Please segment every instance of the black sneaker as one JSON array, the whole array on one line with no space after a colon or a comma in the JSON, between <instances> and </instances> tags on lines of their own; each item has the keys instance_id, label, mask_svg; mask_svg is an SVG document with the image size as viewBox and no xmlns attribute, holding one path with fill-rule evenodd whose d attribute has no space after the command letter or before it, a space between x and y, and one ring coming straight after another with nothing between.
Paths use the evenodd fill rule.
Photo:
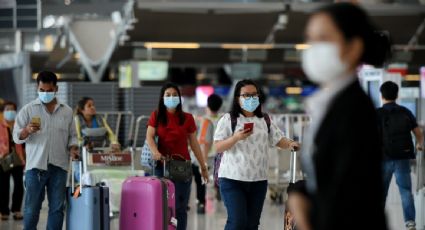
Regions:
<instances>
[{"instance_id":1,"label":"black sneaker","mask_svg":"<svg viewBox=\"0 0 425 230\"><path fill-rule=\"evenodd\" d=\"M197 213L200 214L205 214L205 205L203 204L198 204L197 207Z\"/></svg>"}]
</instances>

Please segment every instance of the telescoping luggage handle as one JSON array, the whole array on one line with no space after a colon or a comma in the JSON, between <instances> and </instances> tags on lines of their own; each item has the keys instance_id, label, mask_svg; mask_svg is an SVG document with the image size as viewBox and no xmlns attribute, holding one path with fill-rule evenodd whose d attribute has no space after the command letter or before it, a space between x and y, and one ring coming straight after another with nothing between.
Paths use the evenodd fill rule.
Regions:
<instances>
[{"instance_id":1,"label":"telescoping luggage handle","mask_svg":"<svg viewBox=\"0 0 425 230\"><path fill-rule=\"evenodd\" d=\"M424 167L423 164L424 152L423 150L419 151L418 149L417 154L416 171L416 181L417 179L416 187L416 191L419 192L419 191L424 185L423 171L422 168Z\"/></svg>"},{"instance_id":2,"label":"telescoping luggage handle","mask_svg":"<svg viewBox=\"0 0 425 230\"><path fill-rule=\"evenodd\" d=\"M78 162L79 170L79 177L80 189L79 193L82 194L82 189L81 185L82 181L82 161L78 160L72 160L71 165L71 191L73 195L75 191L75 176L74 174L75 170L73 162Z\"/></svg>"},{"instance_id":3,"label":"telescoping luggage handle","mask_svg":"<svg viewBox=\"0 0 425 230\"><path fill-rule=\"evenodd\" d=\"M167 218L169 223L173 225L175 227L177 227L177 219L174 217L172 217L173 209L172 207L168 207L168 212L167 214L168 218ZM156 160L153 161L152 176L155 176ZM162 160L163 164L163 172L165 176L166 168L166 160ZM167 191L167 198L168 196L168 189Z\"/></svg>"},{"instance_id":4,"label":"telescoping luggage handle","mask_svg":"<svg viewBox=\"0 0 425 230\"><path fill-rule=\"evenodd\" d=\"M297 157L297 151L293 150L291 150L290 167L290 181L291 183L295 183L296 179L296 173Z\"/></svg>"}]
</instances>

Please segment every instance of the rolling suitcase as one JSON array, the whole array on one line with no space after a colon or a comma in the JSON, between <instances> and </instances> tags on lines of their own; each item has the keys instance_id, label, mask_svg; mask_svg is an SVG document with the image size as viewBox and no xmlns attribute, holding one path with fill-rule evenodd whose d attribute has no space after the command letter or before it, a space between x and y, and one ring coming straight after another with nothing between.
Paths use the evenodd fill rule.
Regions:
<instances>
[{"instance_id":1,"label":"rolling suitcase","mask_svg":"<svg viewBox=\"0 0 425 230\"><path fill-rule=\"evenodd\" d=\"M290 171L290 183L296 183L297 161L297 152L292 150L291 151ZM296 224L294 219L289 211L287 207L285 207L284 212L284 230L296 230Z\"/></svg>"},{"instance_id":2,"label":"rolling suitcase","mask_svg":"<svg viewBox=\"0 0 425 230\"><path fill-rule=\"evenodd\" d=\"M102 186L83 186L85 187L75 189L74 184L74 170L71 166L72 184L69 188L68 187L66 196L67 200L66 223L66 230L110 230L109 207L109 188ZM81 161L80 164L80 180L81 182Z\"/></svg>"},{"instance_id":3,"label":"rolling suitcase","mask_svg":"<svg viewBox=\"0 0 425 230\"><path fill-rule=\"evenodd\" d=\"M414 197L416 213L416 229L419 230L425 230L425 191L424 170L424 155L423 151L418 151L417 155L416 164L416 180L417 187L415 192L414 193Z\"/></svg>"},{"instance_id":4,"label":"rolling suitcase","mask_svg":"<svg viewBox=\"0 0 425 230\"><path fill-rule=\"evenodd\" d=\"M177 225L177 221L175 217L175 189L174 185L170 180L154 177L130 177L122 184L120 219L120 230L175 230Z\"/></svg>"}]
</instances>

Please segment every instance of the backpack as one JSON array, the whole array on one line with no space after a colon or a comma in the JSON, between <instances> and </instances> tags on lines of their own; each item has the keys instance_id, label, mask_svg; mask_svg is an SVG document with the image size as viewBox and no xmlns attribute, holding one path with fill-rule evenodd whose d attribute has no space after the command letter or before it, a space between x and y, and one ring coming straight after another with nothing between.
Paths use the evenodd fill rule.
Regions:
<instances>
[{"instance_id":1,"label":"backpack","mask_svg":"<svg viewBox=\"0 0 425 230\"><path fill-rule=\"evenodd\" d=\"M395 107L388 110L382 108L378 110L378 114L380 115L382 144L383 152L385 156L391 159L415 159L414 148L411 133L411 127L409 118L406 114L402 107Z\"/></svg>"},{"instance_id":2,"label":"backpack","mask_svg":"<svg viewBox=\"0 0 425 230\"><path fill-rule=\"evenodd\" d=\"M219 187L219 181L218 174L220 166L223 153L217 153L214 160L214 167L213 174L214 182L215 186ZM237 117L232 116L232 114L230 114L231 122L231 126L232 134L234 133L237 123ZM270 131L271 121L270 117L267 113L263 113L263 116L265 120L267 125L268 132L270 135Z\"/></svg>"}]
</instances>

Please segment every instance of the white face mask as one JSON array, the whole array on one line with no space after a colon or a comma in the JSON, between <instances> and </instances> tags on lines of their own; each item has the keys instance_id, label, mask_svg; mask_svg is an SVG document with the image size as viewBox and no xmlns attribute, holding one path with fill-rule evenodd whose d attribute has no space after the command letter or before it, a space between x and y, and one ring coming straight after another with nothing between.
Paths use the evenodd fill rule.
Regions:
<instances>
[{"instance_id":1,"label":"white face mask","mask_svg":"<svg viewBox=\"0 0 425 230\"><path fill-rule=\"evenodd\" d=\"M340 58L339 54L340 54L338 46L333 43L328 42L312 43L309 48L303 51L302 56L302 67L308 78L313 82L317 84L322 85L332 81L337 78L342 77L347 71L347 65Z\"/></svg>"}]
</instances>

